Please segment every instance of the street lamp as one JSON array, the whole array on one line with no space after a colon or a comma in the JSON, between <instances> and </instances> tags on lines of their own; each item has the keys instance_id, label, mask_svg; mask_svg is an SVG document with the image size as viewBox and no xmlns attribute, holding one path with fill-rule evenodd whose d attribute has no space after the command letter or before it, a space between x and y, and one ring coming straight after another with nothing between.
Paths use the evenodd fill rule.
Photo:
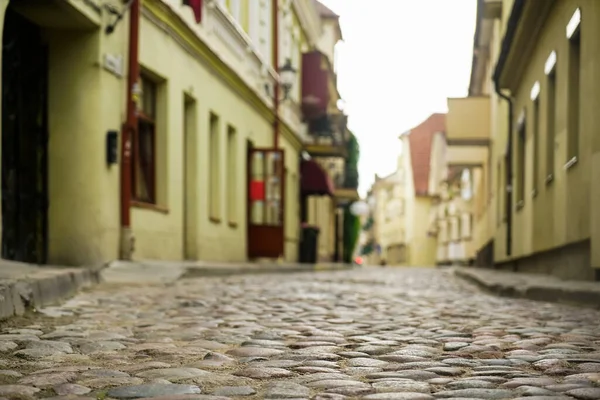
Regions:
<instances>
[{"instance_id":1,"label":"street lamp","mask_svg":"<svg viewBox=\"0 0 600 400\"><path fill-rule=\"evenodd\" d=\"M292 65L291 61L288 57L283 66L279 70L280 83L284 93L283 100L289 99L288 98L293 85L296 81L296 77L297 71Z\"/></svg>"},{"instance_id":2,"label":"street lamp","mask_svg":"<svg viewBox=\"0 0 600 400\"><path fill-rule=\"evenodd\" d=\"M365 202L361 200L360 200L351 204L350 209L351 214L355 216L365 216L369 214L370 209L369 205Z\"/></svg>"}]
</instances>

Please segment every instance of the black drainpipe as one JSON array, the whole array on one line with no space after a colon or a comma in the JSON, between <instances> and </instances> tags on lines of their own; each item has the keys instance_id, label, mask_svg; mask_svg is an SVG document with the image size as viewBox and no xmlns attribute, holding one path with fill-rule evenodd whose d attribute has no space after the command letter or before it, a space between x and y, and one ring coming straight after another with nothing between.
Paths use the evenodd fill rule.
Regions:
<instances>
[{"instance_id":1,"label":"black drainpipe","mask_svg":"<svg viewBox=\"0 0 600 400\"><path fill-rule=\"evenodd\" d=\"M498 82L495 82L495 86L496 94L508 102L508 140L505 169L506 173L506 191L505 195L506 199L505 203L506 215L506 255L509 256L512 254L512 202L513 198L512 194L513 164L513 159L512 154L513 150L513 102L511 98L503 93L499 87Z\"/></svg>"},{"instance_id":2,"label":"black drainpipe","mask_svg":"<svg viewBox=\"0 0 600 400\"><path fill-rule=\"evenodd\" d=\"M506 256L512 255L512 215L513 187L512 183L513 175L513 103L512 98L502 93L500 83L500 77L509 54L514 37L524 9L525 0L515 0L507 24L506 32L502 42L501 51L496 66L493 77L493 81L495 86L495 90L499 97L505 99L508 103L509 108L508 113L508 147L506 157L506 215L507 221L506 244Z\"/></svg>"}]
</instances>

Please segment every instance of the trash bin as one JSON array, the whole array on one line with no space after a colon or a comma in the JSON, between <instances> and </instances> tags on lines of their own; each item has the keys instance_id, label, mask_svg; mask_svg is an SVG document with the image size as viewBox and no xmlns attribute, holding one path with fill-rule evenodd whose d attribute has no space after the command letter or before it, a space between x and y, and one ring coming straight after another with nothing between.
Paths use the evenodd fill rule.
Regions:
<instances>
[{"instance_id":1,"label":"trash bin","mask_svg":"<svg viewBox=\"0 0 600 400\"><path fill-rule=\"evenodd\" d=\"M302 230L300 248L300 262L303 263L315 264L317 262L318 240L320 229L316 226L303 225Z\"/></svg>"}]
</instances>

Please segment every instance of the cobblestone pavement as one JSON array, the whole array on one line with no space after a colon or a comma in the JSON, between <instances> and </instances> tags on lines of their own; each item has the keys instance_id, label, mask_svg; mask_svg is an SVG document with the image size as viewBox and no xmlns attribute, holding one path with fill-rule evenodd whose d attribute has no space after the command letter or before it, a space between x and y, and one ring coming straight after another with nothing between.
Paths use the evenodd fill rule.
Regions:
<instances>
[{"instance_id":1,"label":"cobblestone pavement","mask_svg":"<svg viewBox=\"0 0 600 400\"><path fill-rule=\"evenodd\" d=\"M386 268L324 273L257 275L183 280L171 285L139 286L105 284L34 317L2 325L0 337L0 398L109 399L276 399L488 399L600 399L600 313L593 310L487 296L441 270L396 269Z\"/></svg>"}]
</instances>

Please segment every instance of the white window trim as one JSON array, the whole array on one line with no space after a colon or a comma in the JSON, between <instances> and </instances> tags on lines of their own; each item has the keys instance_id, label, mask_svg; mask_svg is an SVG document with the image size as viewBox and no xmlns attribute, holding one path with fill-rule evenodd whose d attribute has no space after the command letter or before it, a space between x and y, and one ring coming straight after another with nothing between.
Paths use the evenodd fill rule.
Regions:
<instances>
[{"instance_id":1,"label":"white window trim","mask_svg":"<svg viewBox=\"0 0 600 400\"><path fill-rule=\"evenodd\" d=\"M557 58L557 54L555 50L553 50L548 57L546 61L544 70L546 75L549 75L553 73L556 67Z\"/></svg>"},{"instance_id":2,"label":"white window trim","mask_svg":"<svg viewBox=\"0 0 600 400\"><path fill-rule=\"evenodd\" d=\"M539 81L536 81L532 87L530 94L530 97L532 101L536 101L538 98L540 94L540 85Z\"/></svg>"},{"instance_id":3,"label":"white window trim","mask_svg":"<svg viewBox=\"0 0 600 400\"><path fill-rule=\"evenodd\" d=\"M580 8L577 8L573 14L566 27L566 36L569 40L570 39L577 33L580 27L581 23L581 12Z\"/></svg>"}]
</instances>

